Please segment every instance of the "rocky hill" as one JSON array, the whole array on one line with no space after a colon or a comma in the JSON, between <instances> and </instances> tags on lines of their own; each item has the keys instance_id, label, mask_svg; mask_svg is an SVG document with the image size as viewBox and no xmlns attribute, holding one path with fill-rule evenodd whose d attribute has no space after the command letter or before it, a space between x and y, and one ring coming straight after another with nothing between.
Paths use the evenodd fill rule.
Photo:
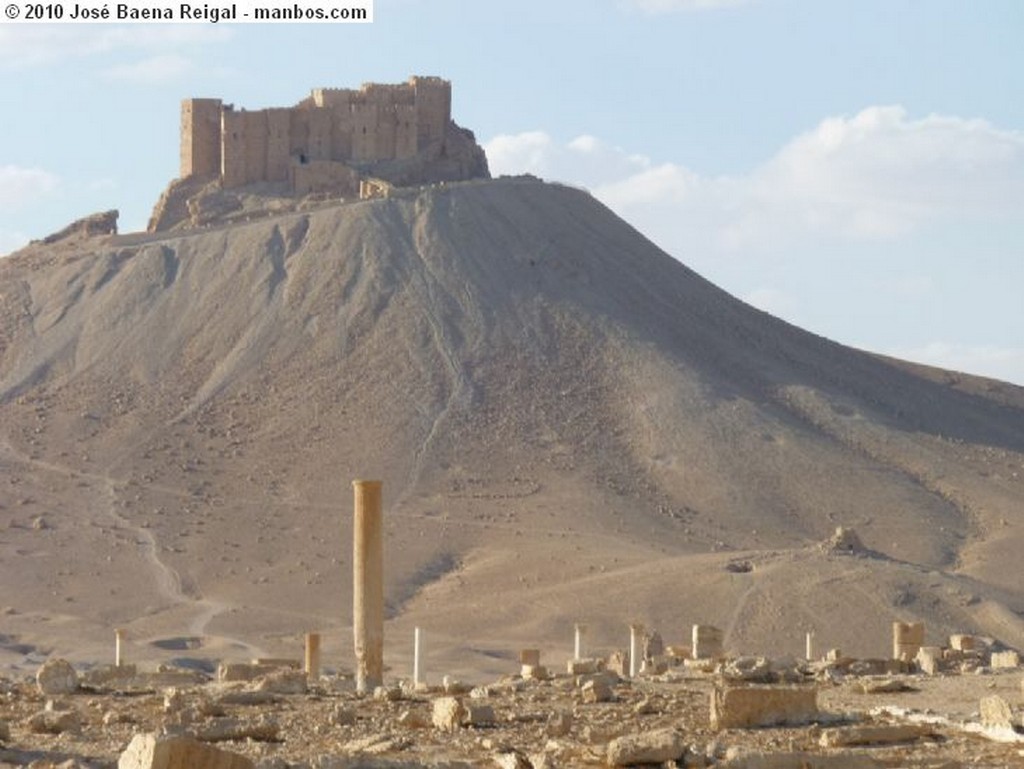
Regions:
<instances>
[{"instance_id":1,"label":"rocky hill","mask_svg":"<svg viewBox=\"0 0 1024 769\"><path fill-rule=\"evenodd\" d=\"M325 660L349 661L351 478L384 479L389 663L406 666L414 624L428 633L431 663L467 677L502 670L520 645L571 650L573 622L587 622L590 643L607 650L626 643L628 621L643 621L674 643L696 621L720 626L728 648L800 653L806 629L821 643L861 655L886 655L892 619L925 620L931 637L966 629L1024 647L1024 577L1016 566L1024 522L1024 389L886 359L814 336L741 303L666 255L585 192L522 178L423 187L397 196L173 233L97 237L33 246L0 262L0 565L5 611L1 665L28 664L50 649L79 660L106 653L115 626L126 628L139 654L204 657L284 652L308 629L326 633ZM839 525L854 529L862 548L822 547Z\"/></svg>"}]
</instances>

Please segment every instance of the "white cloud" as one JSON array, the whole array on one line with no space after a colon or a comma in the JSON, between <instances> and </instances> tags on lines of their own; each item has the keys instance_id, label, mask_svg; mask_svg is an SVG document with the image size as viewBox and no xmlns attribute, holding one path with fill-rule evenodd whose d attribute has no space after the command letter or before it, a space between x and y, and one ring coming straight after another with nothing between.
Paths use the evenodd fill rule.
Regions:
<instances>
[{"instance_id":1,"label":"white cloud","mask_svg":"<svg viewBox=\"0 0 1024 769\"><path fill-rule=\"evenodd\" d=\"M10 209L18 208L53 193L59 187L59 178L50 172L41 169L27 168L11 165L0 166L0 205Z\"/></svg>"},{"instance_id":2,"label":"white cloud","mask_svg":"<svg viewBox=\"0 0 1024 769\"><path fill-rule=\"evenodd\" d=\"M109 68L102 73L109 79L136 84L156 84L176 80L189 73L193 68L192 60L178 54L164 54L143 59L139 61Z\"/></svg>"},{"instance_id":3,"label":"white cloud","mask_svg":"<svg viewBox=\"0 0 1024 769\"><path fill-rule=\"evenodd\" d=\"M1004 347L988 345L968 345L936 341L922 346L885 350L886 354L896 357L950 370L970 372L1024 386L1024 347Z\"/></svg>"},{"instance_id":4,"label":"white cloud","mask_svg":"<svg viewBox=\"0 0 1024 769\"><path fill-rule=\"evenodd\" d=\"M221 42L233 35L228 27L217 25L155 25L107 26L90 24L80 27L69 25L0 25L0 69L22 69L123 50L144 50L148 52Z\"/></svg>"},{"instance_id":5,"label":"white cloud","mask_svg":"<svg viewBox=\"0 0 1024 769\"><path fill-rule=\"evenodd\" d=\"M671 251L680 255L693 250L754 253L782 249L797 241L838 239L856 241L893 239L945 218L980 221L1018 217L1024 208L1024 132L999 130L985 121L933 115L914 120L899 106L874 106L851 117L831 117L792 140L755 169L738 176L702 176L677 163L655 163L585 135L562 145L543 132L498 137L485 145L494 173L531 172L547 178L586 186L599 198Z\"/></svg>"}]
</instances>

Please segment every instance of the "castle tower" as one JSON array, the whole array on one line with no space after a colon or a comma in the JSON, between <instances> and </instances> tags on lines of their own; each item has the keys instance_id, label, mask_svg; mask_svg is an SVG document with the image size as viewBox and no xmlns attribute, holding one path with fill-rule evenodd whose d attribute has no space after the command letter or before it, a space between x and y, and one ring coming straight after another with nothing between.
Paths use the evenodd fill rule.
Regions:
<instances>
[{"instance_id":1,"label":"castle tower","mask_svg":"<svg viewBox=\"0 0 1024 769\"><path fill-rule=\"evenodd\" d=\"M415 106L417 117L418 149L422 150L431 143L443 140L446 133L451 113L451 82L437 77L414 77L409 80L415 91Z\"/></svg>"},{"instance_id":2,"label":"castle tower","mask_svg":"<svg viewBox=\"0 0 1024 769\"><path fill-rule=\"evenodd\" d=\"M218 99L195 98L182 100L181 109L180 160L180 177L185 178L195 175L208 175L219 174L221 170L221 115L222 101Z\"/></svg>"}]
</instances>

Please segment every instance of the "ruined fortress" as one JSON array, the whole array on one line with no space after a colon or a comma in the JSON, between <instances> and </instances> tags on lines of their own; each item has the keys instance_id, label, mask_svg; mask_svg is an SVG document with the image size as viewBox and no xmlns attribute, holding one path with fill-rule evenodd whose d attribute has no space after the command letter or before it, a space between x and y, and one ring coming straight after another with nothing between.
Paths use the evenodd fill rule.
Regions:
<instances>
[{"instance_id":1,"label":"ruined fortress","mask_svg":"<svg viewBox=\"0 0 1024 769\"><path fill-rule=\"evenodd\" d=\"M150 230L163 230L185 223L200 224L204 218L201 209L222 211L233 206L222 194L261 185L279 195L350 197L379 195L381 188L489 177L486 158L471 132L456 125L451 118L451 82L437 77L414 76L399 84L366 83L357 89L319 88L293 107L244 110L214 98L188 98L181 103L180 176L163 195L150 222Z\"/></svg>"}]
</instances>

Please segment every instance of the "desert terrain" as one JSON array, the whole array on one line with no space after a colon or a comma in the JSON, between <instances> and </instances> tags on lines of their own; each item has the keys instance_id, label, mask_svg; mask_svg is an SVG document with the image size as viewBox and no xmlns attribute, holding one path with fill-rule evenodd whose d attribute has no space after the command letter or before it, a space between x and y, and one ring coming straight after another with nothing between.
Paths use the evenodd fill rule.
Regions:
<instances>
[{"instance_id":1,"label":"desert terrain","mask_svg":"<svg viewBox=\"0 0 1024 769\"><path fill-rule=\"evenodd\" d=\"M114 627L126 629L128 659L212 670L218 661L299 655L306 631L324 635L324 666L334 675L351 669L351 480L384 480L387 666L394 678L409 676L413 627L424 628L428 671L482 685L510 672L521 648L536 647L557 659L571 653L573 624L585 622L591 647L606 653L626 646L631 621L658 629L668 644L684 642L693 623L721 627L730 654L802 655L805 634L855 657L888 657L893 620L924 622L935 646L957 631L988 636L1007 648L1024 648L1024 582L1018 556L1024 519L1024 388L919 366L840 346L742 304L661 251L585 192L524 177L422 187L384 199L331 205L180 232L93 237L30 246L0 262L0 666L14 680L56 655L84 668L111 660ZM825 544L839 525L853 529L864 544L856 553L838 552Z\"/></svg>"}]
</instances>

